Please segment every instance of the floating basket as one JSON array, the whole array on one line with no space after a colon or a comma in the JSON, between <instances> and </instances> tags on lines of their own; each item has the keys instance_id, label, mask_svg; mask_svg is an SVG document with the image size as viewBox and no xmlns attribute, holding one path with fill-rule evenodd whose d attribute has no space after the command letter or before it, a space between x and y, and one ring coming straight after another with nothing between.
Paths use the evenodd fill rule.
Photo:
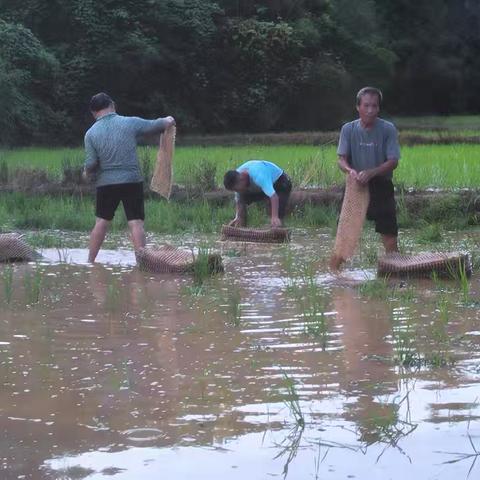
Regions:
<instances>
[{"instance_id":1,"label":"floating basket","mask_svg":"<svg viewBox=\"0 0 480 480\"><path fill-rule=\"evenodd\" d=\"M175 126L171 126L161 134L158 153L154 173L152 177L150 188L168 200L170 198L171 194L173 179L173 160L175 144L176 128Z\"/></svg>"},{"instance_id":2,"label":"floating basket","mask_svg":"<svg viewBox=\"0 0 480 480\"><path fill-rule=\"evenodd\" d=\"M153 273L175 273L179 274L192 273L199 259L191 251L182 250L172 246L163 246L155 248L143 248L135 251L137 263L141 270ZM216 254L209 254L207 260L209 273L218 273L223 271L222 259L220 255Z\"/></svg>"},{"instance_id":3,"label":"floating basket","mask_svg":"<svg viewBox=\"0 0 480 480\"><path fill-rule=\"evenodd\" d=\"M364 223L366 218L370 198L368 185L363 185L349 175L347 175L345 193L338 224L334 250L330 262L331 269L337 270L341 264L353 256L360 240Z\"/></svg>"},{"instance_id":4,"label":"floating basket","mask_svg":"<svg viewBox=\"0 0 480 480\"><path fill-rule=\"evenodd\" d=\"M447 277L454 278L458 276L463 272L469 276L471 273L471 266L468 255L460 253L423 253L415 255L405 255L398 253L390 253L378 260L378 275L383 276L414 277L429 277L435 274L440 277Z\"/></svg>"},{"instance_id":5,"label":"floating basket","mask_svg":"<svg viewBox=\"0 0 480 480\"><path fill-rule=\"evenodd\" d=\"M22 238L22 236L15 233L11 233L7 234L0 234L0 262L10 262L33 261L39 256Z\"/></svg>"},{"instance_id":6,"label":"floating basket","mask_svg":"<svg viewBox=\"0 0 480 480\"><path fill-rule=\"evenodd\" d=\"M285 228L259 229L247 228L243 228L224 225L222 228L222 240L226 240L261 243L288 243L290 240L290 230Z\"/></svg>"}]
</instances>

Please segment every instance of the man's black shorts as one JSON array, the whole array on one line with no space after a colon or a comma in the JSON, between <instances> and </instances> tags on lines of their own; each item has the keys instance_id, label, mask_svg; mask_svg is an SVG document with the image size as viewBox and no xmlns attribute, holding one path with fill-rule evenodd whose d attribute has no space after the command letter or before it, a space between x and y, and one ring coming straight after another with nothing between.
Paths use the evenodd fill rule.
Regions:
<instances>
[{"instance_id":1,"label":"man's black shorts","mask_svg":"<svg viewBox=\"0 0 480 480\"><path fill-rule=\"evenodd\" d=\"M126 216L128 221L135 220L144 220L145 216L144 211L144 201L143 182L137 183L128 183L108 185L97 187L96 192L96 217L110 221L114 218L115 212L120 202L122 202Z\"/></svg>"},{"instance_id":2,"label":"man's black shorts","mask_svg":"<svg viewBox=\"0 0 480 480\"><path fill-rule=\"evenodd\" d=\"M282 174L273 185L275 191L279 198L279 218L282 219L284 218L286 213L286 209L292 188L292 184L290 179L287 174L283 173ZM262 192L248 193L240 194L240 201L248 205L254 202L263 201L268 199L267 195Z\"/></svg>"},{"instance_id":3,"label":"man's black shorts","mask_svg":"<svg viewBox=\"0 0 480 480\"><path fill-rule=\"evenodd\" d=\"M375 221L375 229L377 233L388 235L398 235L398 229L396 213L396 204L394 196L394 187L391 179L383 177L374 177L369 183L370 202L367 212L367 219Z\"/></svg>"}]
</instances>

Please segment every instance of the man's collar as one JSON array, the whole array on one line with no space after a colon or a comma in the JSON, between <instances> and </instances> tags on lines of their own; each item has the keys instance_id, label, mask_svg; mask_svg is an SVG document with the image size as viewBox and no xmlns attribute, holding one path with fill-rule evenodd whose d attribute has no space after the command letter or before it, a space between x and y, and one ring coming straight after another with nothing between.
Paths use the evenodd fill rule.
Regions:
<instances>
[{"instance_id":1,"label":"man's collar","mask_svg":"<svg viewBox=\"0 0 480 480\"><path fill-rule=\"evenodd\" d=\"M98 121L109 116L116 115L118 114L115 112L110 112L108 113L107 113L97 118L96 117L96 121Z\"/></svg>"}]
</instances>

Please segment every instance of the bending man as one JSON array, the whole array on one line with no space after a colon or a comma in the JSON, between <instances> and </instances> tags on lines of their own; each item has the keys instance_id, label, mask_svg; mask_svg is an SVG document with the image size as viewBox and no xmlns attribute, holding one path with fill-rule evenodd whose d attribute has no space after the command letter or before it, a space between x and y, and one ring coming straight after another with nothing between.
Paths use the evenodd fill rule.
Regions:
<instances>
[{"instance_id":1,"label":"bending man","mask_svg":"<svg viewBox=\"0 0 480 480\"><path fill-rule=\"evenodd\" d=\"M227 190L235 191L236 209L236 218L229 224L233 226L247 226L247 205L256 202L270 200L271 227L282 227L282 222L286 212L286 208L292 187L291 181L284 171L276 165L268 161L250 160L234 170L227 171L224 177L224 185Z\"/></svg>"},{"instance_id":2,"label":"bending man","mask_svg":"<svg viewBox=\"0 0 480 480\"><path fill-rule=\"evenodd\" d=\"M338 164L341 170L347 174L352 176L362 184L368 184L370 196L370 201L367 213L367 218L375 222L376 232L381 234L386 253L398 251L397 237L398 231L394 193L394 187L392 181L393 171L398 165L400 154L397 131L394 125L378 117L382 96L381 90L371 87L364 87L357 94L357 110L359 114L359 119L345 124L342 128L337 152L339 157Z\"/></svg>"},{"instance_id":3,"label":"bending man","mask_svg":"<svg viewBox=\"0 0 480 480\"><path fill-rule=\"evenodd\" d=\"M122 202L131 234L133 244L135 249L145 247L143 179L137 157L136 149L138 138L144 135L159 134L175 122L173 117L160 118L156 120L146 120L136 117L125 117L117 114L113 100L106 93L100 93L92 97L90 104L90 110L95 120L95 124L88 130L85 136L85 148L86 152L85 169L85 174L96 173L96 224L90 235L89 262L94 262L104 240L111 221L120 202Z\"/></svg>"}]
</instances>

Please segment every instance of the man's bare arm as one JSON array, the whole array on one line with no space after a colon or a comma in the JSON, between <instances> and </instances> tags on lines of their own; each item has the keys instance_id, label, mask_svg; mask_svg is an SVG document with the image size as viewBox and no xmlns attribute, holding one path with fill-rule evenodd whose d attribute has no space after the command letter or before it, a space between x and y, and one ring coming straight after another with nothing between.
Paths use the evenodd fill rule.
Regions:
<instances>
[{"instance_id":1,"label":"man's bare arm","mask_svg":"<svg viewBox=\"0 0 480 480\"><path fill-rule=\"evenodd\" d=\"M271 226L274 227L280 227L282 223L279 217L279 198L277 194L275 193L271 198L270 196L271 206Z\"/></svg>"},{"instance_id":2,"label":"man's bare arm","mask_svg":"<svg viewBox=\"0 0 480 480\"><path fill-rule=\"evenodd\" d=\"M357 174L356 170L351 167L348 161L348 157L345 155L339 155L338 161L338 165L341 170L345 173L356 176Z\"/></svg>"},{"instance_id":3,"label":"man's bare arm","mask_svg":"<svg viewBox=\"0 0 480 480\"><path fill-rule=\"evenodd\" d=\"M231 226L237 226L239 227L246 226L246 204L242 201L238 199L236 201L236 215L234 219L228 224Z\"/></svg>"}]
</instances>

